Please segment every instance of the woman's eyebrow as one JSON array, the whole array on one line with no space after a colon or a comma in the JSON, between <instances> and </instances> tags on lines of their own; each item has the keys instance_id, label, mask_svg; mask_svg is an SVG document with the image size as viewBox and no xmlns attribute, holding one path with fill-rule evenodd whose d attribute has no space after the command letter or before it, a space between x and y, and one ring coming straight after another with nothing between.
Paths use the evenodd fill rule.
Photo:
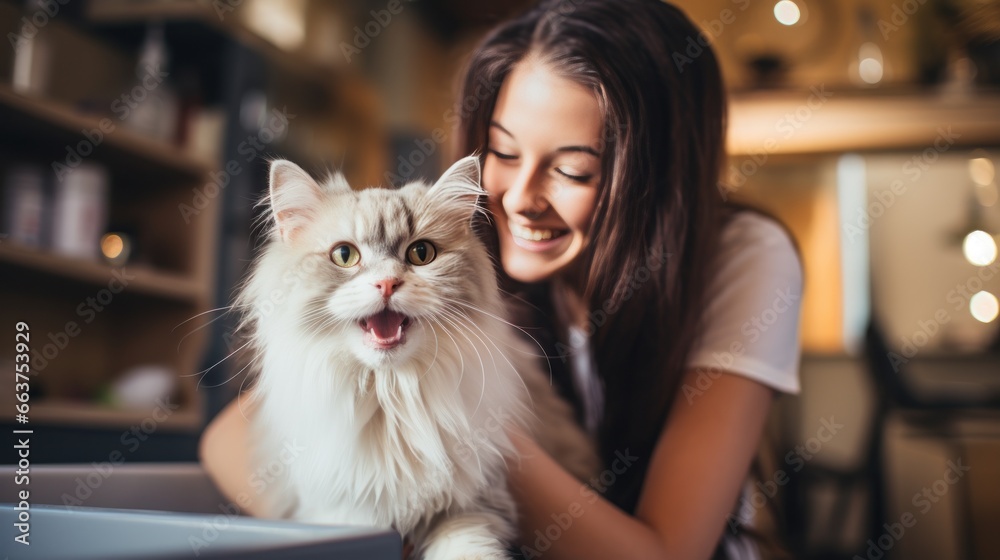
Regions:
<instances>
[{"instance_id":1,"label":"woman's eyebrow","mask_svg":"<svg viewBox=\"0 0 1000 560\"><path fill-rule=\"evenodd\" d=\"M509 131L497 122L495 121L490 121L490 127L494 127L511 137L513 140L514 136L510 131Z\"/></svg>"},{"instance_id":2,"label":"woman's eyebrow","mask_svg":"<svg viewBox=\"0 0 1000 560\"><path fill-rule=\"evenodd\" d=\"M600 154L598 151L588 146L578 145L571 146L567 146L561 147L556 150L558 152L580 152L589 154L599 158ZM514 135L508 130L496 121L490 121L490 127L495 128L504 133L513 139L514 139Z\"/></svg>"},{"instance_id":3,"label":"woman's eyebrow","mask_svg":"<svg viewBox=\"0 0 1000 560\"><path fill-rule=\"evenodd\" d=\"M558 152L580 152L589 154L599 158L600 154L595 150L588 146L564 146L566 147L561 147L556 150Z\"/></svg>"}]
</instances>

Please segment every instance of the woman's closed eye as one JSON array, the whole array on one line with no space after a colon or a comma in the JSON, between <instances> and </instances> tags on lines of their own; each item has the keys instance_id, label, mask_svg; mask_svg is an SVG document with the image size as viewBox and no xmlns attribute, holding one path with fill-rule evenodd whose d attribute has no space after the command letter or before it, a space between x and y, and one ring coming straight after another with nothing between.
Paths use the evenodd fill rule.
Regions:
<instances>
[{"instance_id":1,"label":"woman's closed eye","mask_svg":"<svg viewBox=\"0 0 1000 560\"><path fill-rule=\"evenodd\" d=\"M489 149L487 150L499 159L504 160L513 160L517 159L517 155L502 153L494 149Z\"/></svg>"},{"instance_id":2,"label":"woman's closed eye","mask_svg":"<svg viewBox=\"0 0 1000 560\"><path fill-rule=\"evenodd\" d=\"M573 181L581 183L586 183L590 181L594 176L590 174L581 175L577 175L570 172L565 171L559 168L556 168L556 172L565 177Z\"/></svg>"},{"instance_id":3,"label":"woman's closed eye","mask_svg":"<svg viewBox=\"0 0 1000 560\"><path fill-rule=\"evenodd\" d=\"M575 182L583 183L587 183L593 178L593 174L578 174L572 171L565 170L557 167L553 170L560 175ZM491 148L487 151L501 160L510 161L517 160L520 156L513 154L504 153Z\"/></svg>"}]
</instances>

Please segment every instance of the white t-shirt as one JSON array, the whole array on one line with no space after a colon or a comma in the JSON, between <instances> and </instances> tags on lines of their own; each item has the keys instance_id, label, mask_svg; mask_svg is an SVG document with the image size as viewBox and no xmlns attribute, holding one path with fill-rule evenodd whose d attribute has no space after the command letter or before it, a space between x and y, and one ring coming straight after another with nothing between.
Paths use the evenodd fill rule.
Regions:
<instances>
[{"instance_id":1,"label":"white t-shirt","mask_svg":"<svg viewBox=\"0 0 1000 560\"><path fill-rule=\"evenodd\" d=\"M703 336L689 354L688 368L703 367L726 371L745 376L782 392L798 393L800 389L798 372L801 349L799 335L800 313L803 281L800 260L786 231L774 221L755 212L743 211L733 217L722 232L715 263L716 269L708 288Z\"/></svg>"},{"instance_id":2,"label":"white t-shirt","mask_svg":"<svg viewBox=\"0 0 1000 560\"><path fill-rule=\"evenodd\" d=\"M688 368L702 367L745 376L782 392L798 393L800 389L798 371L800 355L799 323L802 289L802 271L797 253L786 231L771 219L750 210L736 214L723 229L706 298L703 335L689 354ZM584 407L586 428L594 435L604 409L603 394L585 333L580 327L569 327L570 360L576 388Z\"/></svg>"},{"instance_id":3,"label":"white t-shirt","mask_svg":"<svg viewBox=\"0 0 1000 560\"><path fill-rule=\"evenodd\" d=\"M735 215L723 229L714 263L715 270L708 287L703 334L689 355L688 368L702 367L742 375L782 392L798 393L800 389L798 370L801 351L799 333L800 312L803 281L800 261L791 240L783 228L772 220L755 212L745 211ZM598 379L587 336L580 327L569 327L570 356L574 380L584 408L586 427L594 436L604 408L603 390ZM735 537L727 531L722 542L729 559L758 560L761 555L748 537ZM753 526L753 518L738 511L740 524ZM749 481L742 499L749 499Z\"/></svg>"}]
</instances>

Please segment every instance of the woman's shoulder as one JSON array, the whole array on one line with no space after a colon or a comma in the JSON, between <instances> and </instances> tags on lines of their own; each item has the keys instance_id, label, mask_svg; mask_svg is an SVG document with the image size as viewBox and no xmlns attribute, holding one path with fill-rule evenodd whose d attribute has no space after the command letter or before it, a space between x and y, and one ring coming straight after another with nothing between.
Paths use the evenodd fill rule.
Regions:
<instances>
[{"instance_id":1,"label":"woman's shoulder","mask_svg":"<svg viewBox=\"0 0 1000 560\"><path fill-rule=\"evenodd\" d=\"M690 366L719 368L749 377L784 392L798 393L797 363L799 358L799 313L802 294L802 269L798 250L792 237L781 223L765 214L751 210L741 210L732 215L721 231L713 276L709 282L700 341L696 344L689 361Z\"/></svg>"},{"instance_id":2,"label":"woman's shoulder","mask_svg":"<svg viewBox=\"0 0 1000 560\"><path fill-rule=\"evenodd\" d=\"M725 263L737 255L743 255L745 260L771 265L793 265L801 271L800 251L792 235L785 225L770 215L753 209L738 209L724 224L720 233L718 252L718 259Z\"/></svg>"}]
</instances>

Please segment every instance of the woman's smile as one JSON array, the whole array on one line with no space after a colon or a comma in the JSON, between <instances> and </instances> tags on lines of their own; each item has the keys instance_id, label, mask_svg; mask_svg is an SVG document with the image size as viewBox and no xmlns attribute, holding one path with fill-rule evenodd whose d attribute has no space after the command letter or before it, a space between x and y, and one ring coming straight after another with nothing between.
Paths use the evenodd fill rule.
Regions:
<instances>
[{"instance_id":1,"label":"woman's smile","mask_svg":"<svg viewBox=\"0 0 1000 560\"><path fill-rule=\"evenodd\" d=\"M540 252L549 251L564 241L568 240L569 229L563 228L543 227L518 224L512 220L508 220L509 229L513 242L518 246L529 251Z\"/></svg>"}]
</instances>

